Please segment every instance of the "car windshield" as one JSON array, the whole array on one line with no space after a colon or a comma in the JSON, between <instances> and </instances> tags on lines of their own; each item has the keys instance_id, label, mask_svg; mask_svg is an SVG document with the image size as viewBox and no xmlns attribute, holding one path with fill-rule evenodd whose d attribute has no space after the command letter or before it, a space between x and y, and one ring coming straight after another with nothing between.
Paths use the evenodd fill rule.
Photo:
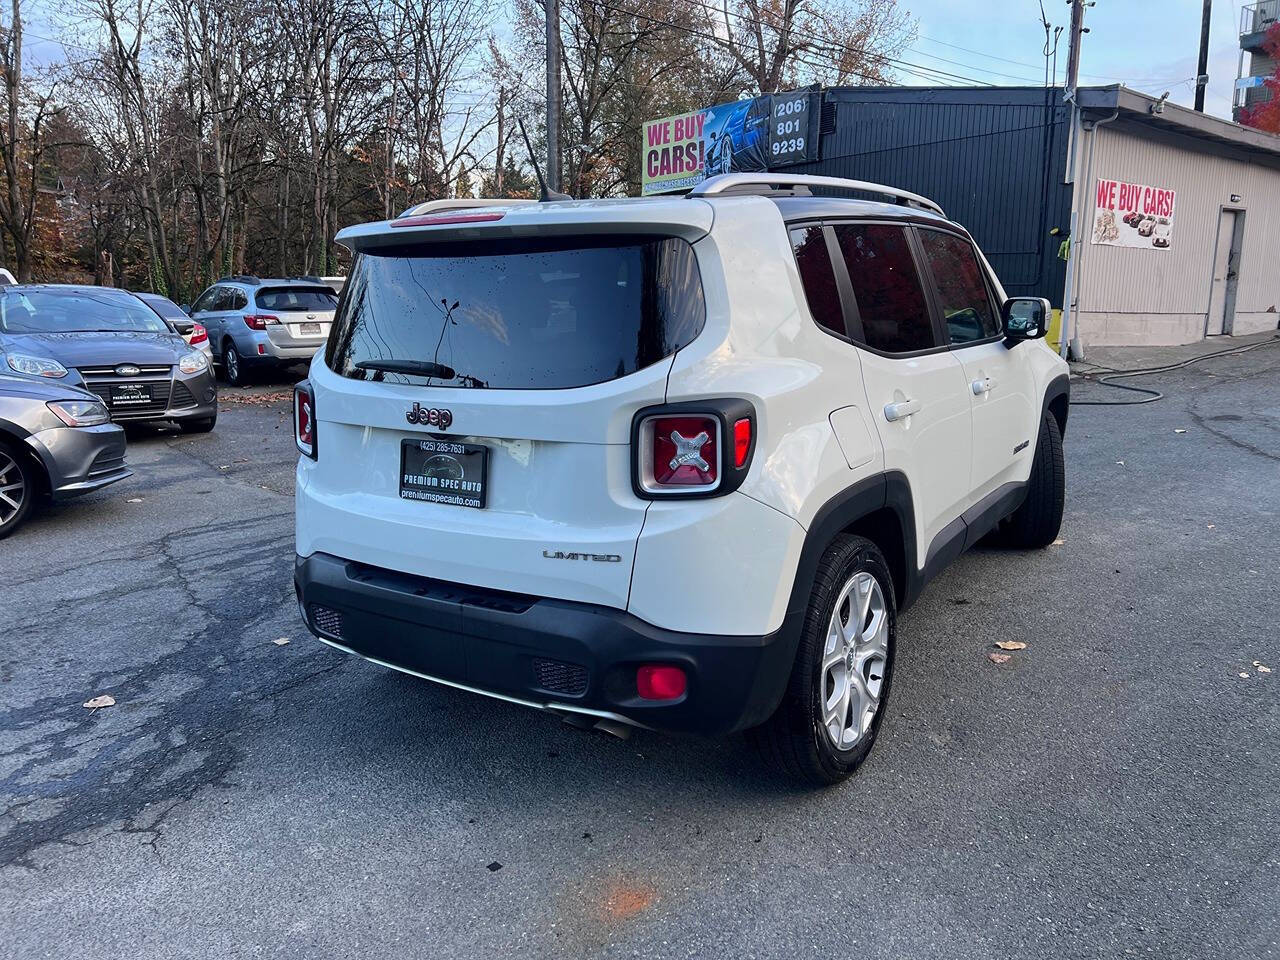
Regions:
<instances>
[{"instance_id":1,"label":"car windshield","mask_svg":"<svg viewBox=\"0 0 1280 960\"><path fill-rule=\"evenodd\" d=\"M128 332L169 333L169 328L154 312L132 295L107 289L32 289L8 288L0 290L0 332L13 334L30 333Z\"/></svg>"},{"instance_id":2,"label":"car windshield","mask_svg":"<svg viewBox=\"0 0 1280 960\"><path fill-rule=\"evenodd\" d=\"M326 355L330 368L349 378L472 388L561 388L588 385L622 377L672 355L700 333L705 319L704 296L695 256L689 243L675 238L600 236L374 247L355 258Z\"/></svg>"}]
</instances>

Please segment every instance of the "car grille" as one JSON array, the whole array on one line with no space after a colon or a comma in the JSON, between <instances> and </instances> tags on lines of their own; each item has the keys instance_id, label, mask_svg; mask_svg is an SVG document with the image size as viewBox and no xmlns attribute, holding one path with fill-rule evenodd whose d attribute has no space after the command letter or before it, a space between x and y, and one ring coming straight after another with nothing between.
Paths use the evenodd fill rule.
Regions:
<instances>
[{"instance_id":1,"label":"car grille","mask_svg":"<svg viewBox=\"0 0 1280 960\"><path fill-rule=\"evenodd\" d=\"M125 458L123 453L114 454L110 452L104 452L95 459L86 476L93 478L116 472L125 467Z\"/></svg>"},{"instance_id":2,"label":"car grille","mask_svg":"<svg viewBox=\"0 0 1280 960\"><path fill-rule=\"evenodd\" d=\"M173 368L168 365L138 365L140 371L136 375L125 377L118 375L112 366L78 368L87 389L101 398L107 406L113 419L117 421L159 416L169 408L173 381ZM126 384L146 384L151 398L144 403L114 403L112 395L112 387ZM193 405L195 401L187 390L188 401L180 405Z\"/></svg>"},{"instance_id":3,"label":"car grille","mask_svg":"<svg viewBox=\"0 0 1280 960\"><path fill-rule=\"evenodd\" d=\"M340 612L326 606L318 604L310 604L309 609L311 620L317 632L336 639L341 639L343 635L343 617Z\"/></svg>"},{"instance_id":4,"label":"car grille","mask_svg":"<svg viewBox=\"0 0 1280 960\"><path fill-rule=\"evenodd\" d=\"M580 696L587 690L588 674L586 668L580 665L544 658L534 658L533 663L537 679L538 686L552 692L568 696Z\"/></svg>"},{"instance_id":5,"label":"car grille","mask_svg":"<svg viewBox=\"0 0 1280 960\"><path fill-rule=\"evenodd\" d=\"M196 399L189 389L186 384L180 381L174 381L173 390L170 405L173 409L178 409L196 405Z\"/></svg>"}]
</instances>

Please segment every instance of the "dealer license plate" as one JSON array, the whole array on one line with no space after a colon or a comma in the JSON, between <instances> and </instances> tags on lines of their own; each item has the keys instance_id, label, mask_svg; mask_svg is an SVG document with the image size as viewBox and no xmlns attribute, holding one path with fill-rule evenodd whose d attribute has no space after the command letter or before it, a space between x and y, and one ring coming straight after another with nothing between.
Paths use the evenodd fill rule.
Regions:
<instances>
[{"instance_id":1,"label":"dealer license plate","mask_svg":"<svg viewBox=\"0 0 1280 960\"><path fill-rule=\"evenodd\" d=\"M429 439L403 439L401 450L400 494L401 498L484 509L486 502L487 446Z\"/></svg>"},{"instance_id":2,"label":"dealer license plate","mask_svg":"<svg viewBox=\"0 0 1280 960\"><path fill-rule=\"evenodd\" d=\"M121 384L112 386L110 392L110 401L112 406L148 405L152 399L150 387L145 384Z\"/></svg>"},{"instance_id":3,"label":"dealer license plate","mask_svg":"<svg viewBox=\"0 0 1280 960\"><path fill-rule=\"evenodd\" d=\"M300 326L300 335L320 335L321 331L321 325L318 323L302 323Z\"/></svg>"}]
</instances>

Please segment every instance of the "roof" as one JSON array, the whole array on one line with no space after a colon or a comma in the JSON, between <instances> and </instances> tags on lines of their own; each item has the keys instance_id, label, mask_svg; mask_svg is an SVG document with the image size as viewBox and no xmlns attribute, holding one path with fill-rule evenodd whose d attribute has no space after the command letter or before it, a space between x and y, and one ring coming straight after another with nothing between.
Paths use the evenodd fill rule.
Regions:
<instances>
[{"instance_id":1,"label":"roof","mask_svg":"<svg viewBox=\"0 0 1280 960\"><path fill-rule=\"evenodd\" d=\"M1103 86L1080 86L1077 91L1077 101L1088 120L1097 120L1115 113L1124 119L1166 131L1200 139L1209 145L1226 147L1247 153L1260 162L1280 166L1280 137L1168 102L1117 84ZM1042 86L936 87L891 86L885 87L852 86L828 88L824 93L826 100L835 103L930 103L960 106L984 106L1045 105L1047 96L1051 105L1062 105L1063 89L1056 87L1048 91Z\"/></svg>"},{"instance_id":2,"label":"roof","mask_svg":"<svg viewBox=\"0 0 1280 960\"><path fill-rule=\"evenodd\" d=\"M1112 85L1104 87L1081 87L1077 92L1078 104L1091 120L1114 114L1125 119L1165 131L1191 137L1214 145L1227 147L1249 154L1255 160L1280 169L1280 136L1264 132L1165 101L1120 85Z\"/></svg>"},{"instance_id":3,"label":"roof","mask_svg":"<svg viewBox=\"0 0 1280 960\"><path fill-rule=\"evenodd\" d=\"M795 196L780 196L773 199L787 222L813 218L847 217L910 220L923 223L953 224L950 220L931 211L912 206L847 198L818 196L811 197Z\"/></svg>"}]
</instances>

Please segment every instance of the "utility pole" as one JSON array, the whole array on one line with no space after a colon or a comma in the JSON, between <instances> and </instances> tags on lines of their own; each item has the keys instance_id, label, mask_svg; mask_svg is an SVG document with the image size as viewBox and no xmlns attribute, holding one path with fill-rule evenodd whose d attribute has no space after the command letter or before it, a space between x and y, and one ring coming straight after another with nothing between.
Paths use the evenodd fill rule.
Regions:
<instances>
[{"instance_id":1,"label":"utility pole","mask_svg":"<svg viewBox=\"0 0 1280 960\"><path fill-rule=\"evenodd\" d=\"M1203 8L1197 77L1194 104L1194 109L1198 112L1203 112L1205 96L1208 80L1207 70L1208 66L1212 0L1203 0Z\"/></svg>"},{"instance_id":2,"label":"utility pole","mask_svg":"<svg viewBox=\"0 0 1280 960\"><path fill-rule=\"evenodd\" d=\"M1085 7L1094 4L1085 0L1067 0L1071 7L1071 12L1068 61L1064 95L1064 99L1074 103L1077 89L1080 60L1082 35L1089 31L1083 25Z\"/></svg>"},{"instance_id":3,"label":"utility pole","mask_svg":"<svg viewBox=\"0 0 1280 960\"><path fill-rule=\"evenodd\" d=\"M546 120L547 149L546 180L548 188L552 191L559 191L561 182L559 149L560 133L560 113L561 91L559 0L544 0L546 19L546 83L547 87Z\"/></svg>"}]
</instances>

